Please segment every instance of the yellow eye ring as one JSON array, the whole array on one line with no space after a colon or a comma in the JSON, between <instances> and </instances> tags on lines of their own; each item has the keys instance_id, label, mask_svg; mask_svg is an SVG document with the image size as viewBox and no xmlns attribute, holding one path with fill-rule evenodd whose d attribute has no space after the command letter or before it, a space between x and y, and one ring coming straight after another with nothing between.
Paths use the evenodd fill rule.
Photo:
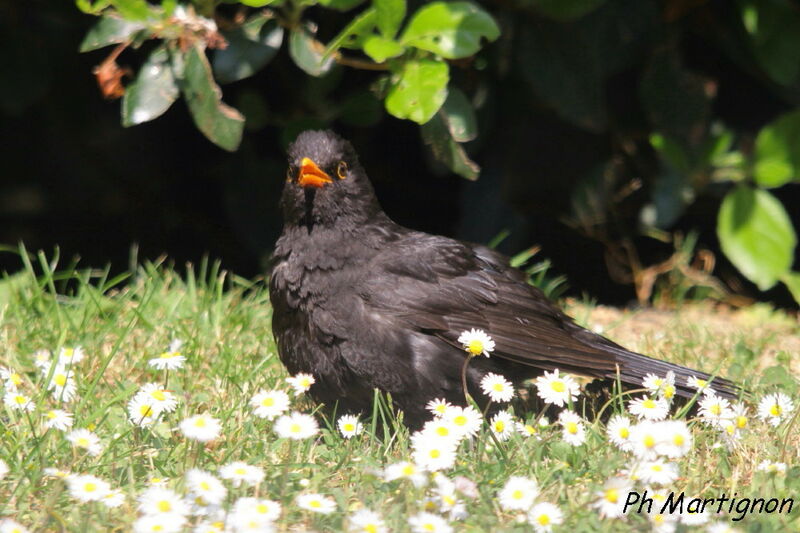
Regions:
<instances>
[{"instance_id":1,"label":"yellow eye ring","mask_svg":"<svg viewBox=\"0 0 800 533\"><path fill-rule=\"evenodd\" d=\"M347 164L343 161L340 161L337 168L337 174L339 178L340 179L345 179L348 168Z\"/></svg>"}]
</instances>

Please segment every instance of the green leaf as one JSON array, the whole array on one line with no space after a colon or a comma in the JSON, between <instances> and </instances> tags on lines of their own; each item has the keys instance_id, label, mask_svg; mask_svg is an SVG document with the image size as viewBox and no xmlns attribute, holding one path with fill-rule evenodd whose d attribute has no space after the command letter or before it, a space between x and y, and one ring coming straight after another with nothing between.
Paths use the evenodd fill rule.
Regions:
<instances>
[{"instance_id":1,"label":"green leaf","mask_svg":"<svg viewBox=\"0 0 800 533\"><path fill-rule=\"evenodd\" d=\"M354 37L366 36L374 28L376 17L375 9L371 8L363 12L354 19L329 43L323 55L323 60L327 59L337 50L343 46L347 45Z\"/></svg>"},{"instance_id":2,"label":"green leaf","mask_svg":"<svg viewBox=\"0 0 800 533\"><path fill-rule=\"evenodd\" d=\"M76 0L75 2L77 7L83 12L89 14L97 14L110 5L110 0L95 0L93 3L92 0Z\"/></svg>"},{"instance_id":3,"label":"green leaf","mask_svg":"<svg viewBox=\"0 0 800 533\"><path fill-rule=\"evenodd\" d=\"M789 290L793 297L796 303L800 304L800 273L791 271L793 272L788 272L780 279Z\"/></svg>"},{"instance_id":4,"label":"green leaf","mask_svg":"<svg viewBox=\"0 0 800 533\"><path fill-rule=\"evenodd\" d=\"M289 41L289 52L291 57L298 66L307 73L313 76L318 77L327 73L333 65L333 61L330 57L326 59L324 56L325 52L324 46L312 37L305 28L299 28L291 31Z\"/></svg>"},{"instance_id":5,"label":"green leaf","mask_svg":"<svg viewBox=\"0 0 800 533\"><path fill-rule=\"evenodd\" d=\"M797 30L800 25L800 14L791 2L779 1L763 1L743 0L739 2L743 24L749 34L755 56L766 73L775 81L784 85L792 85L796 83L800 74L800 63L797 59L797 52L800 47L800 34Z\"/></svg>"},{"instance_id":6,"label":"green leaf","mask_svg":"<svg viewBox=\"0 0 800 533\"><path fill-rule=\"evenodd\" d=\"M759 381L759 385L764 386L777 386L791 390L795 388L795 381L793 377L783 366L776 365L767 368L762 371Z\"/></svg>"},{"instance_id":7,"label":"green leaf","mask_svg":"<svg viewBox=\"0 0 800 533\"><path fill-rule=\"evenodd\" d=\"M81 52L86 52L98 49L114 44L118 44L132 40L134 34L146 28L145 24L122 19L116 16L109 15L101 17L99 21L88 31L81 44L79 50Z\"/></svg>"},{"instance_id":8,"label":"green leaf","mask_svg":"<svg viewBox=\"0 0 800 533\"><path fill-rule=\"evenodd\" d=\"M132 21L140 21L145 20L150 16L151 12L150 6L146 0L111 0L111 4L115 7L121 16L125 19Z\"/></svg>"},{"instance_id":9,"label":"green leaf","mask_svg":"<svg viewBox=\"0 0 800 533\"><path fill-rule=\"evenodd\" d=\"M783 115L762 129L756 139L754 177L756 182L763 187L778 187L800 177L800 109Z\"/></svg>"},{"instance_id":10,"label":"green leaf","mask_svg":"<svg viewBox=\"0 0 800 533\"><path fill-rule=\"evenodd\" d=\"M372 4L377 13L377 26L383 36L388 39L393 39L396 35L399 28L406 14L406 0L373 0Z\"/></svg>"},{"instance_id":11,"label":"green leaf","mask_svg":"<svg viewBox=\"0 0 800 533\"><path fill-rule=\"evenodd\" d=\"M446 165L449 169L467 179L474 180L479 176L480 167L469 158L461 145L454 140L443 117L443 113L439 112L428 122L421 126L422 139L430 148L435 158Z\"/></svg>"},{"instance_id":12,"label":"green leaf","mask_svg":"<svg viewBox=\"0 0 800 533\"><path fill-rule=\"evenodd\" d=\"M443 61L431 59L407 60L400 67L388 92L385 102L386 108L389 113L398 118L412 120L422 125L430 120L443 104L447 96L447 86L449 79L449 72L448 65Z\"/></svg>"},{"instance_id":13,"label":"green leaf","mask_svg":"<svg viewBox=\"0 0 800 533\"><path fill-rule=\"evenodd\" d=\"M189 109L196 125L207 138L225 150L233 151L240 145L244 123L244 117L236 110L228 106L221 101L221 91L214 81L210 64L203 51L197 46L193 46L186 55L181 87Z\"/></svg>"},{"instance_id":14,"label":"green leaf","mask_svg":"<svg viewBox=\"0 0 800 533\"><path fill-rule=\"evenodd\" d=\"M340 11L347 11L353 9L365 1L363 0L318 0L318 3L323 6L328 8L333 9Z\"/></svg>"},{"instance_id":15,"label":"green leaf","mask_svg":"<svg viewBox=\"0 0 800 533\"><path fill-rule=\"evenodd\" d=\"M797 238L790 219L780 201L767 191L740 185L728 193L722 203L718 216L717 231L723 252L742 274L752 281L762 290L767 290L788 273L792 264Z\"/></svg>"},{"instance_id":16,"label":"green leaf","mask_svg":"<svg viewBox=\"0 0 800 533\"><path fill-rule=\"evenodd\" d=\"M475 139L478 133L477 128L477 120L472 105L464 93L459 89L451 86L448 90L448 96L439 113L444 121L453 139L458 142L467 142Z\"/></svg>"},{"instance_id":17,"label":"green leaf","mask_svg":"<svg viewBox=\"0 0 800 533\"><path fill-rule=\"evenodd\" d=\"M122 103L122 125L128 127L155 119L166 111L178 97L179 92L170 62L170 56L165 46L161 45L152 52L145 63L141 67L135 81L126 88Z\"/></svg>"},{"instance_id":18,"label":"green leaf","mask_svg":"<svg viewBox=\"0 0 800 533\"><path fill-rule=\"evenodd\" d=\"M606 1L604 0L532 0L531 3L536 10L551 18L561 21L567 21L582 17L587 14L596 9Z\"/></svg>"},{"instance_id":19,"label":"green leaf","mask_svg":"<svg viewBox=\"0 0 800 533\"><path fill-rule=\"evenodd\" d=\"M213 57L213 69L217 80L221 83L228 83L241 80L253 75L265 65L272 60L279 50L283 40L284 30L276 20L265 14L260 13L255 15L238 28L232 31L223 33L228 43L227 48L216 50Z\"/></svg>"},{"instance_id":20,"label":"green leaf","mask_svg":"<svg viewBox=\"0 0 800 533\"><path fill-rule=\"evenodd\" d=\"M666 162L682 173L688 173L691 169L691 165L689 156L681 145L668 136L657 133L652 133L649 140L652 147L659 152Z\"/></svg>"},{"instance_id":21,"label":"green leaf","mask_svg":"<svg viewBox=\"0 0 800 533\"><path fill-rule=\"evenodd\" d=\"M481 37L493 41L500 35L499 28L491 16L481 8L469 2L459 1L455 2L432 2L419 9L412 17L401 38L401 43L432 52L448 59L468 57L478 52L481 47Z\"/></svg>"},{"instance_id":22,"label":"green leaf","mask_svg":"<svg viewBox=\"0 0 800 533\"><path fill-rule=\"evenodd\" d=\"M404 53L405 47L394 41L375 35L371 35L365 39L363 46L364 53L376 62L381 63L390 58L398 57Z\"/></svg>"}]
</instances>

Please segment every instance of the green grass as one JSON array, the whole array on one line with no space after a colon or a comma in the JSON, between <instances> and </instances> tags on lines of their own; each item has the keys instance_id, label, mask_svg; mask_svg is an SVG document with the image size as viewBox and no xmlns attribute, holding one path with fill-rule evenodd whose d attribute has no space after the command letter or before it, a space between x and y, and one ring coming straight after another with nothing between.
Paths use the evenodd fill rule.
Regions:
<instances>
[{"instance_id":1,"label":"green grass","mask_svg":"<svg viewBox=\"0 0 800 533\"><path fill-rule=\"evenodd\" d=\"M277 437L270 422L253 416L248 401L258 389L284 388L287 375L279 361L270 330L271 310L264 282L240 279L207 262L181 275L165 265L146 264L127 275L111 279L105 270L80 270L40 255L29 260L24 254L26 268L0 282L0 366L12 367L25 376L21 390L32 396L37 408L28 414L0 406L0 457L11 469L0 483L0 517L10 517L37 531L127 531L137 517L136 499L153 477L169 478L168 486L183 494L185 472L194 466L216 473L221 465L239 459L264 468L267 477L256 487L229 488L228 504L240 495L270 498L284 505L277 530L343 531L348 514L362 506L379 511L392 531L409 531L408 517L424 509L430 489L416 489L407 481L384 482L378 473L388 464L409 458L410 436L376 403L376 419L387 419L392 431L384 436L376 420L366 421L364 434L346 441L324 420L319 438L294 443ZM499 444L485 431L471 442L461 444L457 464L445 475L465 477L477 483L477 498L463 496L469 516L452 523L456 531L530 531L530 526L516 522L518 513L502 510L495 495L511 475L535 477L542 489L538 500L556 503L563 510L566 523L555 531L642 531L651 528L646 517L634 514L623 520L602 520L591 506L606 479L632 464L632 458L607 442L602 422L588 422L586 443L575 448L563 442L558 426L543 428L538 438L515 437ZM740 497L790 498L800 496L800 423L793 419L774 429L753 416L736 447L720 446L719 434L690 419L695 439L693 450L679 461L681 476L669 489L709 497L738 492ZM740 347L720 356L718 336L705 335L702 323L693 322L684 337L646 338L660 357L724 374L731 369L752 388L755 402L763 393L781 390L798 400L797 380L775 363L757 373L759 353L770 347L770 337L748 345L748 329L737 329ZM77 367L78 397L63 408L75 414L74 428L93 428L106 447L96 458L72 448L62 432L42 429L41 413L56 406L32 360L35 352L81 345L88 355ZM179 408L150 430L136 427L127 420L126 404L143 383L164 381L180 399ZM43 475L46 467L96 475L125 492L126 503L112 510L99 503L75 503L62 480ZM222 435L204 446L186 439L176 427L185 417L205 411L222 421ZM743 531L796 531L800 526L800 501L791 514L750 515L739 523L720 518ZM165 374L146 365L163 351L174 337L184 340L185 368ZM313 490L334 497L338 510L330 515L312 514L295 506L295 495ZM766 459L789 464L786 475L756 472L756 465ZM293 401L293 409L313 413L315 405L303 397ZM594 309L582 308L574 313L589 324ZM619 412L620 400L608 408Z\"/></svg>"}]
</instances>

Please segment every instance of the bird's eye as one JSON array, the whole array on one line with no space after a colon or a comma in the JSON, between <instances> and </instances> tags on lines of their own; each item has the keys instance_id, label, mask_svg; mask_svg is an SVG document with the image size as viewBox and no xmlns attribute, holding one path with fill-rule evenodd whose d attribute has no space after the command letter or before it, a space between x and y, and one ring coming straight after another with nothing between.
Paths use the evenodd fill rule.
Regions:
<instances>
[{"instance_id":1,"label":"bird's eye","mask_svg":"<svg viewBox=\"0 0 800 533\"><path fill-rule=\"evenodd\" d=\"M344 161L340 161L338 165L337 172L339 179L345 179L347 172L348 168L347 164Z\"/></svg>"}]
</instances>

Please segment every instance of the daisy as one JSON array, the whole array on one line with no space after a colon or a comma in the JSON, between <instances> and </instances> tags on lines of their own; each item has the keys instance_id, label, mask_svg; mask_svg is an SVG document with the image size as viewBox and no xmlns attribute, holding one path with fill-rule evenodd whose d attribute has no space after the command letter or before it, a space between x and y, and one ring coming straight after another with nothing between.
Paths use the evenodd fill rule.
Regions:
<instances>
[{"instance_id":1,"label":"daisy","mask_svg":"<svg viewBox=\"0 0 800 533\"><path fill-rule=\"evenodd\" d=\"M91 475L76 475L66 479L70 494L73 498L81 502L98 501L102 500L110 491L110 485L105 481Z\"/></svg>"},{"instance_id":2,"label":"daisy","mask_svg":"<svg viewBox=\"0 0 800 533\"><path fill-rule=\"evenodd\" d=\"M688 526L694 526L703 525L707 523L710 518L710 512L704 512L690 511L687 507L680 515L680 522ZM685 498L689 501L692 501L688 498Z\"/></svg>"},{"instance_id":3,"label":"daisy","mask_svg":"<svg viewBox=\"0 0 800 533\"><path fill-rule=\"evenodd\" d=\"M706 424L712 427L723 427L725 423L733 418L733 412L730 407L730 403L727 399L714 395L706 395L698 404L699 408L698 413L702 421Z\"/></svg>"},{"instance_id":4,"label":"daisy","mask_svg":"<svg viewBox=\"0 0 800 533\"><path fill-rule=\"evenodd\" d=\"M462 344L463 349L469 353L471 357L482 355L486 357L490 357L490 353L495 350L495 343L490 336L480 329L464 330L460 335L456 341Z\"/></svg>"},{"instance_id":5,"label":"daisy","mask_svg":"<svg viewBox=\"0 0 800 533\"><path fill-rule=\"evenodd\" d=\"M294 376L286 378L285 380L294 390L294 394L297 396L308 391L315 382L315 378L311 374L305 373L299 373Z\"/></svg>"},{"instance_id":6,"label":"daisy","mask_svg":"<svg viewBox=\"0 0 800 533\"><path fill-rule=\"evenodd\" d=\"M427 512L421 512L408 518L408 522L414 533L452 533L453 529L443 517Z\"/></svg>"},{"instance_id":7,"label":"daisy","mask_svg":"<svg viewBox=\"0 0 800 533\"><path fill-rule=\"evenodd\" d=\"M257 417L264 418L271 420L282 414L289 409L290 402L289 397L283 390L276 390L268 391L260 390L251 398L250 403L254 413Z\"/></svg>"},{"instance_id":8,"label":"daisy","mask_svg":"<svg viewBox=\"0 0 800 533\"><path fill-rule=\"evenodd\" d=\"M733 417L732 422L737 430L745 430L749 423L749 411L747 407L742 403L738 403L733 405L731 409Z\"/></svg>"},{"instance_id":9,"label":"daisy","mask_svg":"<svg viewBox=\"0 0 800 533\"><path fill-rule=\"evenodd\" d=\"M535 505L528 511L528 521L534 528L537 533L547 532L551 531L553 526L563 523L563 513L556 505L544 502Z\"/></svg>"},{"instance_id":10,"label":"daisy","mask_svg":"<svg viewBox=\"0 0 800 533\"><path fill-rule=\"evenodd\" d=\"M45 420L44 425L47 429L54 428L61 431L65 431L73 426L73 415L65 411L58 409L48 410L44 415Z\"/></svg>"},{"instance_id":11,"label":"daisy","mask_svg":"<svg viewBox=\"0 0 800 533\"><path fill-rule=\"evenodd\" d=\"M7 519L0 519L0 533L27 533L30 531L18 522L11 519L5 518Z\"/></svg>"},{"instance_id":12,"label":"daisy","mask_svg":"<svg viewBox=\"0 0 800 533\"><path fill-rule=\"evenodd\" d=\"M92 432L86 429L76 429L66 435L67 440L72 443L73 446L85 449L90 455L95 456L99 455L102 451L103 447L98 436Z\"/></svg>"},{"instance_id":13,"label":"daisy","mask_svg":"<svg viewBox=\"0 0 800 533\"><path fill-rule=\"evenodd\" d=\"M692 434L686 424L683 421L675 420L673 421L667 421L659 424L661 431L661 436L655 446L655 452L659 455L665 456L671 458L678 458L687 454L692 449L693 438Z\"/></svg>"},{"instance_id":14,"label":"daisy","mask_svg":"<svg viewBox=\"0 0 800 533\"><path fill-rule=\"evenodd\" d=\"M219 420L207 414L198 414L185 419L179 425L181 431L187 438L201 442L208 442L220 436L221 426Z\"/></svg>"},{"instance_id":15,"label":"daisy","mask_svg":"<svg viewBox=\"0 0 800 533\"><path fill-rule=\"evenodd\" d=\"M195 468L190 470L186 473L186 484L189 491L193 496L201 498L205 504L218 505L223 502L227 494L227 489L219 479L210 473L200 469Z\"/></svg>"},{"instance_id":16,"label":"daisy","mask_svg":"<svg viewBox=\"0 0 800 533\"><path fill-rule=\"evenodd\" d=\"M1 459L0 460L0 480L1 480L8 474L9 470L9 468L6 462Z\"/></svg>"},{"instance_id":17,"label":"daisy","mask_svg":"<svg viewBox=\"0 0 800 533\"><path fill-rule=\"evenodd\" d=\"M636 469L636 476L646 484L651 484L664 485L672 483L678 478L679 474L678 468L675 464L657 460L643 463Z\"/></svg>"},{"instance_id":18,"label":"daisy","mask_svg":"<svg viewBox=\"0 0 800 533\"><path fill-rule=\"evenodd\" d=\"M31 411L34 409L35 405L31 398L20 392L15 390L9 390L4 397L4 402L6 406L13 410L27 411Z\"/></svg>"},{"instance_id":19,"label":"daisy","mask_svg":"<svg viewBox=\"0 0 800 533\"><path fill-rule=\"evenodd\" d=\"M273 500L250 497L241 497L234 503L232 512L233 524L236 530L258 530L252 525L259 524L262 528L270 525L278 519L282 511L281 504Z\"/></svg>"},{"instance_id":20,"label":"daisy","mask_svg":"<svg viewBox=\"0 0 800 533\"><path fill-rule=\"evenodd\" d=\"M72 371L62 365L58 365L54 370L46 389L50 390L53 397L58 400L67 402L71 401L75 394L77 388L75 382ZM49 374L49 368L47 374Z\"/></svg>"},{"instance_id":21,"label":"daisy","mask_svg":"<svg viewBox=\"0 0 800 533\"><path fill-rule=\"evenodd\" d=\"M73 348L61 348L59 352L57 363L59 365L72 365L83 360L85 356L85 352L81 346L77 346Z\"/></svg>"},{"instance_id":22,"label":"daisy","mask_svg":"<svg viewBox=\"0 0 800 533\"><path fill-rule=\"evenodd\" d=\"M585 429L582 420L580 416L571 411L565 410L559 414L559 422L563 428L562 439L573 446L579 446L585 442Z\"/></svg>"},{"instance_id":23,"label":"daisy","mask_svg":"<svg viewBox=\"0 0 800 533\"><path fill-rule=\"evenodd\" d=\"M190 513L190 506L180 495L169 489L157 486L151 486L141 493L138 498L139 503L138 509L142 514L149 515L167 515L175 518L175 521L182 521L181 525L186 520L186 516Z\"/></svg>"},{"instance_id":24,"label":"daisy","mask_svg":"<svg viewBox=\"0 0 800 533\"><path fill-rule=\"evenodd\" d=\"M716 522L708 524L706 531L708 533L740 533L741 530L733 527L733 526L726 522Z\"/></svg>"},{"instance_id":25,"label":"daisy","mask_svg":"<svg viewBox=\"0 0 800 533\"><path fill-rule=\"evenodd\" d=\"M534 425L529 423L528 424L520 422L519 421L516 425L517 432L525 437L538 437L539 432L538 428Z\"/></svg>"},{"instance_id":26,"label":"daisy","mask_svg":"<svg viewBox=\"0 0 800 533\"><path fill-rule=\"evenodd\" d=\"M511 476L498 494L498 499L501 507L506 510L515 510L526 511L532 507L535 498L539 495L539 488L536 481L529 478L518 476Z\"/></svg>"},{"instance_id":27,"label":"daisy","mask_svg":"<svg viewBox=\"0 0 800 533\"><path fill-rule=\"evenodd\" d=\"M61 479L65 479L71 476L71 472L52 467L44 468L44 474L48 476Z\"/></svg>"},{"instance_id":28,"label":"daisy","mask_svg":"<svg viewBox=\"0 0 800 533\"><path fill-rule=\"evenodd\" d=\"M607 480L604 485L602 490L596 493L598 499L591 505L598 510L602 518L616 518L622 516L625 502L629 493L633 486L630 480L624 477L614 477Z\"/></svg>"},{"instance_id":29,"label":"daisy","mask_svg":"<svg viewBox=\"0 0 800 533\"><path fill-rule=\"evenodd\" d=\"M104 506L108 508L115 508L119 507L125 503L125 496L123 492L119 489L114 489L106 493L101 500Z\"/></svg>"},{"instance_id":30,"label":"daisy","mask_svg":"<svg viewBox=\"0 0 800 533\"><path fill-rule=\"evenodd\" d=\"M347 533L387 533L388 530L379 514L368 509L361 509L348 516Z\"/></svg>"},{"instance_id":31,"label":"daisy","mask_svg":"<svg viewBox=\"0 0 800 533\"><path fill-rule=\"evenodd\" d=\"M243 483L250 486L256 486L264 479L265 475L263 469L246 463L241 461L235 461L220 467L220 476L224 479L231 481L234 487L239 487Z\"/></svg>"},{"instance_id":32,"label":"daisy","mask_svg":"<svg viewBox=\"0 0 800 533\"><path fill-rule=\"evenodd\" d=\"M383 473L384 480L388 482L400 479L409 479L417 488L424 486L427 482L427 478L420 468L413 463L404 460L403 462L395 463L386 467Z\"/></svg>"},{"instance_id":33,"label":"daisy","mask_svg":"<svg viewBox=\"0 0 800 533\"><path fill-rule=\"evenodd\" d=\"M225 533L225 522L217 522L201 521L193 528L192 533Z\"/></svg>"},{"instance_id":34,"label":"daisy","mask_svg":"<svg viewBox=\"0 0 800 533\"><path fill-rule=\"evenodd\" d=\"M429 471L435 471L448 469L455 465L457 441L451 438L431 439L425 435L418 433L412 436L412 445L413 451L412 456L414 463L422 469Z\"/></svg>"},{"instance_id":35,"label":"daisy","mask_svg":"<svg viewBox=\"0 0 800 533\"><path fill-rule=\"evenodd\" d=\"M0 367L0 379L2 379L4 383L5 388L9 391L16 391L18 387L22 386L23 380L22 375L18 373L14 370L9 368L4 367Z\"/></svg>"},{"instance_id":36,"label":"daisy","mask_svg":"<svg viewBox=\"0 0 800 533\"><path fill-rule=\"evenodd\" d=\"M758 409L758 417L774 426L778 426L785 417L794 410L794 405L792 401L786 394L780 393L768 394L759 402Z\"/></svg>"},{"instance_id":37,"label":"daisy","mask_svg":"<svg viewBox=\"0 0 800 533\"><path fill-rule=\"evenodd\" d=\"M631 451L633 447L632 443L630 439L631 433L631 422L627 417L620 415L614 415L609 421L606 429L608 437L613 444L624 451Z\"/></svg>"},{"instance_id":38,"label":"daisy","mask_svg":"<svg viewBox=\"0 0 800 533\"><path fill-rule=\"evenodd\" d=\"M654 459L656 456L656 447L660 439L661 433L661 427L656 423L644 421L630 428L630 433L631 451L641 459Z\"/></svg>"},{"instance_id":39,"label":"daisy","mask_svg":"<svg viewBox=\"0 0 800 533\"><path fill-rule=\"evenodd\" d=\"M705 392L708 388L709 384L707 380L701 379L694 376L690 376L687 380L687 386L693 388L699 392Z\"/></svg>"},{"instance_id":40,"label":"daisy","mask_svg":"<svg viewBox=\"0 0 800 533\"><path fill-rule=\"evenodd\" d=\"M425 408L435 416L439 417L444 415L448 409L452 407L452 405L444 399L440 398L429 401Z\"/></svg>"},{"instance_id":41,"label":"daisy","mask_svg":"<svg viewBox=\"0 0 800 533\"><path fill-rule=\"evenodd\" d=\"M766 472L771 473L785 473L788 466L784 463L778 462L773 462L768 460L764 460L758 465L757 470Z\"/></svg>"},{"instance_id":42,"label":"daisy","mask_svg":"<svg viewBox=\"0 0 800 533\"><path fill-rule=\"evenodd\" d=\"M628 409L631 414L638 417L641 420L663 420L667 415L669 411L669 405L664 399L653 399L645 395L644 397L636 399L628 403Z\"/></svg>"},{"instance_id":43,"label":"daisy","mask_svg":"<svg viewBox=\"0 0 800 533\"><path fill-rule=\"evenodd\" d=\"M146 399L156 410L155 416L163 412L168 413L174 411L178 404L178 399L176 395L170 391L165 389L156 383L147 383L141 387L133 398Z\"/></svg>"},{"instance_id":44,"label":"daisy","mask_svg":"<svg viewBox=\"0 0 800 533\"><path fill-rule=\"evenodd\" d=\"M464 435L464 431L462 427L457 426L450 421L444 418L435 418L425 423L420 433L427 435L435 439L439 439L443 438L448 439L455 439L460 440Z\"/></svg>"},{"instance_id":45,"label":"daisy","mask_svg":"<svg viewBox=\"0 0 800 533\"><path fill-rule=\"evenodd\" d=\"M312 437L318 433L318 425L316 420L312 416L302 413L294 412L288 415L282 415L276 422L274 428L279 437L284 438L289 438L295 440L301 440Z\"/></svg>"},{"instance_id":46,"label":"daisy","mask_svg":"<svg viewBox=\"0 0 800 533\"><path fill-rule=\"evenodd\" d=\"M316 493L309 493L307 494L301 494L296 497L296 503L299 508L322 514L329 514L335 511L337 507L336 503L332 498Z\"/></svg>"},{"instance_id":47,"label":"daisy","mask_svg":"<svg viewBox=\"0 0 800 533\"><path fill-rule=\"evenodd\" d=\"M45 368L49 368L51 361L51 357L52 355L50 351L46 349L40 349L33 353L33 365L42 370ZM2 371L0 369L0 375L2 375Z\"/></svg>"},{"instance_id":48,"label":"daisy","mask_svg":"<svg viewBox=\"0 0 800 533\"><path fill-rule=\"evenodd\" d=\"M344 438L349 439L362 433L364 427L356 415L343 415L338 420L337 425L340 432Z\"/></svg>"},{"instance_id":49,"label":"daisy","mask_svg":"<svg viewBox=\"0 0 800 533\"><path fill-rule=\"evenodd\" d=\"M516 427L516 422L511 414L505 411L500 411L491 420L489 425L492 432L498 440L503 441L509 439Z\"/></svg>"},{"instance_id":50,"label":"daisy","mask_svg":"<svg viewBox=\"0 0 800 533\"><path fill-rule=\"evenodd\" d=\"M176 370L181 368L186 360L186 357L181 354L180 350L183 342L175 338L170 344L168 349L157 357L149 360L148 365L159 370Z\"/></svg>"},{"instance_id":51,"label":"daisy","mask_svg":"<svg viewBox=\"0 0 800 533\"><path fill-rule=\"evenodd\" d=\"M181 530L186 520L185 517L179 516L175 517L164 514L159 514L155 515L145 515L136 520L133 524L133 533L176 533Z\"/></svg>"},{"instance_id":52,"label":"daisy","mask_svg":"<svg viewBox=\"0 0 800 533\"><path fill-rule=\"evenodd\" d=\"M577 400L580 388L577 382L570 375L560 375L557 368L551 373L545 371L543 375L536 378L537 395L547 403L556 405L562 407L567 403Z\"/></svg>"},{"instance_id":53,"label":"daisy","mask_svg":"<svg viewBox=\"0 0 800 533\"><path fill-rule=\"evenodd\" d=\"M508 402L514 397L514 386L501 375L491 373L487 373L481 380L480 385L484 394L488 396L492 402Z\"/></svg>"},{"instance_id":54,"label":"daisy","mask_svg":"<svg viewBox=\"0 0 800 533\"><path fill-rule=\"evenodd\" d=\"M135 395L129 402L127 407L129 420L132 424L144 427L151 425L158 420L160 412L158 406L154 404L150 398L145 396Z\"/></svg>"},{"instance_id":55,"label":"daisy","mask_svg":"<svg viewBox=\"0 0 800 533\"><path fill-rule=\"evenodd\" d=\"M444 413L443 418L448 421L461 430L463 435L470 436L474 436L480 429L482 425L483 417L480 412L476 410L473 406L462 407L458 406L451 406Z\"/></svg>"}]
</instances>

